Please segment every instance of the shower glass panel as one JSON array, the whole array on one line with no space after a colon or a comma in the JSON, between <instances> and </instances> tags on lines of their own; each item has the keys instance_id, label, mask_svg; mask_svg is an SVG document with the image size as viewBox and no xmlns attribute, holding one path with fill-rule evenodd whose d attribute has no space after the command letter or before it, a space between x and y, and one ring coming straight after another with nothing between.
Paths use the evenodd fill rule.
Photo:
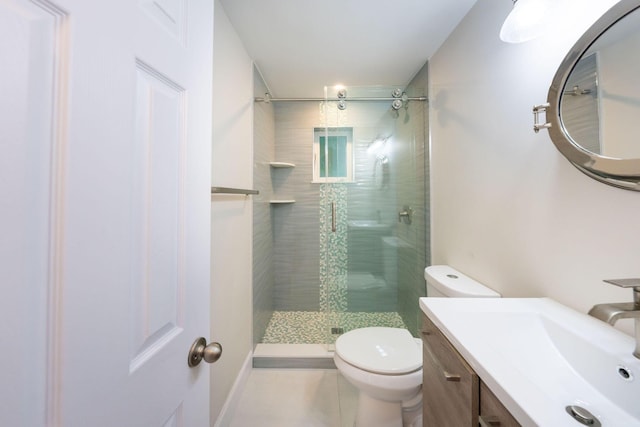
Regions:
<instances>
[{"instance_id":1,"label":"shower glass panel","mask_svg":"<svg viewBox=\"0 0 640 427\"><path fill-rule=\"evenodd\" d=\"M349 87L343 108L339 108L328 87L324 118L328 135L333 128L349 126L353 129L353 161L354 173L352 179L344 182L321 184L320 195L321 212L320 241L321 273L320 277L321 307L327 314L328 344L333 343L339 334L357 328L369 326L405 327L417 335L417 299L425 294L422 272L426 264L426 220L424 102L405 103L398 109L391 108L391 101L349 101L349 98L390 98L393 88Z\"/></svg>"},{"instance_id":2,"label":"shower glass panel","mask_svg":"<svg viewBox=\"0 0 640 427\"><path fill-rule=\"evenodd\" d=\"M256 343L311 344L332 345L339 334L355 328L374 326L406 327L417 337L419 312L418 298L425 295L423 269L429 264L428 243L428 167L426 102L400 100L398 109L392 108L392 87L348 87L343 107L336 99L335 89L327 87L325 99L256 103L254 140L255 166L254 185L260 189L260 195L254 197L254 327ZM405 90L409 97L426 95L426 66ZM362 98L385 98L385 100L362 100Z\"/></svg>"}]
</instances>

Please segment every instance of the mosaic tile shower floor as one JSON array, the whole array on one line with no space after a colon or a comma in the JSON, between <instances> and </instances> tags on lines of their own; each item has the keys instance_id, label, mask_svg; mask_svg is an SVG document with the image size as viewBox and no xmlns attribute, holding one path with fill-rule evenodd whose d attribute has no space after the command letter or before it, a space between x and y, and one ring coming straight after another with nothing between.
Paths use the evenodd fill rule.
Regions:
<instances>
[{"instance_id":1,"label":"mosaic tile shower floor","mask_svg":"<svg viewBox=\"0 0 640 427\"><path fill-rule=\"evenodd\" d=\"M353 312L331 313L300 311L275 311L267 327L262 343L275 344L309 344L334 343L338 335L332 335L330 331L331 327L342 327L344 332L363 327L375 326L388 327L407 328L399 314L395 312ZM334 317L336 321L328 322Z\"/></svg>"}]
</instances>

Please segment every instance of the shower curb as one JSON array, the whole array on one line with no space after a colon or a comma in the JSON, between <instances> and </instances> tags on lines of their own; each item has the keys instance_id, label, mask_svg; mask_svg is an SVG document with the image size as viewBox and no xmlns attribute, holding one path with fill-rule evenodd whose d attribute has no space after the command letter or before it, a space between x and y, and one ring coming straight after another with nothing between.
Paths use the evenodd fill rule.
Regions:
<instances>
[{"instance_id":1,"label":"shower curb","mask_svg":"<svg viewBox=\"0 0 640 427\"><path fill-rule=\"evenodd\" d=\"M289 369L337 369L332 356L320 357L293 357L253 356L253 368Z\"/></svg>"}]
</instances>

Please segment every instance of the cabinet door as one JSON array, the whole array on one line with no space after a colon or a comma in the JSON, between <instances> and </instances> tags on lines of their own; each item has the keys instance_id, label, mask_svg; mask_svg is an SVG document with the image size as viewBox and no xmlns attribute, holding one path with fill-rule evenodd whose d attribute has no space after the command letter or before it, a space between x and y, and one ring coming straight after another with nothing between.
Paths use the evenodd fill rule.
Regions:
<instances>
[{"instance_id":1,"label":"cabinet door","mask_svg":"<svg viewBox=\"0 0 640 427\"><path fill-rule=\"evenodd\" d=\"M474 427L478 427L479 399L479 380L477 375L430 320L424 315L422 332L423 342L423 397L424 401L423 416L424 427Z\"/></svg>"},{"instance_id":2,"label":"cabinet door","mask_svg":"<svg viewBox=\"0 0 640 427\"><path fill-rule=\"evenodd\" d=\"M480 425L483 427L490 427L494 426L505 427L520 427L520 425L485 384L481 381L480 386L480 413L481 421Z\"/></svg>"}]
</instances>

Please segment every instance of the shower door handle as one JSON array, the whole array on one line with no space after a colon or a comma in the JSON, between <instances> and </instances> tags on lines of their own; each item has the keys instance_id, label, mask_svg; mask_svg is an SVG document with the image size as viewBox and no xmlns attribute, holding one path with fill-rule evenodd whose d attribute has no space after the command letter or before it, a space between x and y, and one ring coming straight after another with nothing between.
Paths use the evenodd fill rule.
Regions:
<instances>
[{"instance_id":1,"label":"shower door handle","mask_svg":"<svg viewBox=\"0 0 640 427\"><path fill-rule=\"evenodd\" d=\"M332 222L331 231L335 233L336 231L336 203L332 201L331 206Z\"/></svg>"}]
</instances>

